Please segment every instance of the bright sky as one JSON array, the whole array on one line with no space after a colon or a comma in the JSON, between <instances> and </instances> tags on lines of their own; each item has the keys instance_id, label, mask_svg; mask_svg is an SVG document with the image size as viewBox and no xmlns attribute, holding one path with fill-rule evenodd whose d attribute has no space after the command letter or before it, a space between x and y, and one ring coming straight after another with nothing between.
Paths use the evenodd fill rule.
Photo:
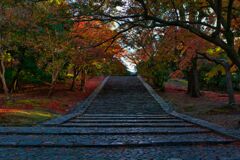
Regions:
<instances>
[{"instance_id":1,"label":"bright sky","mask_svg":"<svg viewBox=\"0 0 240 160\"><path fill-rule=\"evenodd\" d=\"M128 71L134 73L136 73L137 72L136 65L132 63L126 58L122 57L121 59L122 63L126 66Z\"/></svg>"},{"instance_id":2,"label":"bright sky","mask_svg":"<svg viewBox=\"0 0 240 160\"><path fill-rule=\"evenodd\" d=\"M124 57L122 57L121 60L122 63L126 66L128 71L135 73L137 72L136 65L131 62L131 61ZM129 54L133 53L134 51L135 53L135 50L129 47L125 49L128 53ZM111 29L115 30L116 29L117 29L119 25L116 23L115 22L114 27L113 25ZM120 6L119 9L121 8Z\"/></svg>"}]
</instances>

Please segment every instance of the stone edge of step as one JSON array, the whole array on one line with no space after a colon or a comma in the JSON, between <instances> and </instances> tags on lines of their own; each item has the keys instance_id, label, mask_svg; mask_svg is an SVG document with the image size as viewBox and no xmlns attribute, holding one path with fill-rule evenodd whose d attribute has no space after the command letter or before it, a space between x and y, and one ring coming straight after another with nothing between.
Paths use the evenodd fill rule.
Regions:
<instances>
[{"instance_id":1,"label":"stone edge of step","mask_svg":"<svg viewBox=\"0 0 240 160\"><path fill-rule=\"evenodd\" d=\"M102 133L112 133L116 134L120 133L124 134L125 133L134 133L139 134L144 133L149 134L147 133L165 134L163 133L172 134L177 134L182 133L180 134L191 133L205 133L211 132L207 129L201 128L194 128L190 127L188 128L184 131L183 132L181 127L180 130L176 129L174 130L176 131L169 131L165 129L167 128L162 128L162 130L155 130L154 126L152 129L153 131L146 129L141 129L141 127L137 128L135 132L134 129L127 128L123 128L119 129L120 127L114 131L115 130L111 131L111 129L105 130L96 131L94 128L89 130L88 132L88 128L83 129L82 127L81 129L77 128L55 127L1 127L0 130L0 135L48 135L61 135L80 134L78 135L84 134L97 133L95 134Z\"/></svg>"},{"instance_id":2,"label":"stone edge of step","mask_svg":"<svg viewBox=\"0 0 240 160\"><path fill-rule=\"evenodd\" d=\"M174 108L171 104L166 102L163 98L159 96L155 90L148 84L147 84L141 76L137 76L138 78L142 83L148 91L154 98L159 104L165 112L170 114L171 115L179 118L192 123L195 124L199 125L213 131L223 135L226 136L228 136L238 140L239 142L240 138L240 133L239 133L236 131L231 129L227 129L216 124L200 119L196 118L180 113L176 112L173 108Z\"/></svg>"},{"instance_id":3,"label":"stone edge of step","mask_svg":"<svg viewBox=\"0 0 240 160\"><path fill-rule=\"evenodd\" d=\"M200 141L178 141L180 142L172 141L159 142L157 141L149 143L145 142L141 143L142 142L134 143L121 143L123 142L118 143L118 142L102 144L85 144L77 143L61 144L63 143L57 144L55 143L50 141L50 142L39 143L27 144L21 143L21 144L13 142L14 143L10 142L5 144L0 144L0 148L3 147L28 147L26 148L33 147L31 148L38 147L42 147L40 148L47 147L55 148L58 147L63 148L68 147L72 148L77 147L95 147L93 148L100 147L108 147L106 148L113 147L135 147L160 146L173 146L192 145L203 145L201 144L208 145L230 144L234 141L230 140L217 140L219 141L213 140L215 141L207 140L204 140Z\"/></svg>"},{"instance_id":4,"label":"stone edge of step","mask_svg":"<svg viewBox=\"0 0 240 160\"><path fill-rule=\"evenodd\" d=\"M108 80L109 78L109 76L105 78L98 87L94 90L92 94L85 99L84 101L77 104L75 108L74 106L75 109L71 111L71 113L64 116L62 116L58 118L53 119L43 123L44 124L40 124L46 126L58 125L63 123L72 118L82 114L85 112L91 103L99 93L102 89Z\"/></svg>"},{"instance_id":5,"label":"stone edge of step","mask_svg":"<svg viewBox=\"0 0 240 160\"><path fill-rule=\"evenodd\" d=\"M93 123L86 123L84 124L68 122L61 125L63 127L100 127L126 127L124 128L129 127L193 127L197 125L190 123L161 123L163 124L155 123L149 123L151 124L145 123L114 123L103 123L99 124Z\"/></svg>"},{"instance_id":6,"label":"stone edge of step","mask_svg":"<svg viewBox=\"0 0 240 160\"><path fill-rule=\"evenodd\" d=\"M171 123L184 122L184 120L178 119L174 120L176 119L167 120L169 119L165 120L166 119L162 120L89 120L75 119L71 119L73 120L69 120L69 122L74 123Z\"/></svg>"}]
</instances>

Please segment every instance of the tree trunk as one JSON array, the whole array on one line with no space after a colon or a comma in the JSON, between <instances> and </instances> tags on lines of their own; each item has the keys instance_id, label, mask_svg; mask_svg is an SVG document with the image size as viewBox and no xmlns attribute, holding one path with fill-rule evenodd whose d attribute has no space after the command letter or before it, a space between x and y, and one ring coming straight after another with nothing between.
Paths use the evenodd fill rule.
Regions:
<instances>
[{"instance_id":1,"label":"tree trunk","mask_svg":"<svg viewBox=\"0 0 240 160\"><path fill-rule=\"evenodd\" d=\"M224 65L224 66L226 73L226 83L228 96L229 100L229 104L232 105L234 105L236 103L235 99L233 86L232 81L232 77L230 69L231 67L228 65Z\"/></svg>"},{"instance_id":2,"label":"tree trunk","mask_svg":"<svg viewBox=\"0 0 240 160\"><path fill-rule=\"evenodd\" d=\"M188 88L187 92L190 96L191 94L191 97L199 97L200 95L199 81L197 66L197 58L195 58L194 60L193 58L192 65L190 71L188 75Z\"/></svg>"},{"instance_id":3,"label":"tree trunk","mask_svg":"<svg viewBox=\"0 0 240 160\"><path fill-rule=\"evenodd\" d=\"M74 75L72 79L72 83L70 89L72 91L74 91L75 87L75 83L77 76Z\"/></svg>"},{"instance_id":4,"label":"tree trunk","mask_svg":"<svg viewBox=\"0 0 240 160\"><path fill-rule=\"evenodd\" d=\"M19 89L19 85L18 81L20 73L22 69L20 68L18 68L17 72L13 79L10 90L11 93L15 92Z\"/></svg>"},{"instance_id":5,"label":"tree trunk","mask_svg":"<svg viewBox=\"0 0 240 160\"><path fill-rule=\"evenodd\" d=\"M4 57L3 52L0 51L0 55L1 53L0 58L0 64L1 62L0 67L0 76L3 88L4 93L6 98L6 100L10 100L10 96L8 87L6 81L5 76L5 72Z\"/></svg>"},{"instance_id":6,"label":"tree trunk","mask_svg":"<svg viewBox=\"0 0 240 160\"><path fill-rule=\"evenodd\" d=\"M85 88L86 78L86 72L83 68L81 72L80 85L80 90L81 92L85 92Z\"/></svg>"},{"instance_id":7,"label":"tree trunk","mask_svg":"<svg viewBox=\"0 0 240 160\"><path fill-rule=\"evenodd\" d=\"M56 83L55 79L54 81L52 81L48 94L49 99L52 95L56 84Z\"/></svg>"},{"instance_id":8,"label":"tree trunk","mask_svg":"<svg viewBox=\"0 0 240 160\"><path fill-rule=\"evenodd\" d=\"M51 86L48 93L48 97L51 97L55 88L56 83L59 72L60 71L56 71L56 72L52 74L52 79Z\"/></svg>"},{"instance_id":9,"label":"tree trunk","mask_svg":"<svg viewBox=\"0 0 240 160\"><path fill-rule=\"evenodd\" d=\"M74 72L72 80L72 83L70 89L71 90L73 91L75 89L75 85L76 79L78 76L79 75L79 71L75 68L74 67Z\"/></svg>"},{"instance_id":10,"label":"tree trunk","mask_svg":"<svg viewBox=\"0 0 240 160\"><path fill-rule=\"evenodd\" d=\"M240 47L238 51L237 52L234 48L233 42L228 42L228 47L225 49L224 49L230 59L238 68L239 70L240 68L240 57L239 59Z\"/></svg>"},{"instance_id":11,"label":"tree trunk","mask_svg":"<svg viewBox=\"0 0 240 160\"><path fill-rule=\"evenodd\" d=\"M191 69L187 74L188 85L187 88L187 94L190 94L191 92L192 80L192 76Z\"/></svg>"},{"instance_id":12,"label":"tree trunk","mask_svg":"<svg viewBox=\"0 0 240 160\"><path fill-rule=\"evenodd\" d=\"M6 99L9 100L10 98L10 96L8 86L7 86L5 77L1 75L0 78L1 76L1 80L4 92Z\"/></svg>"}]
</instances>

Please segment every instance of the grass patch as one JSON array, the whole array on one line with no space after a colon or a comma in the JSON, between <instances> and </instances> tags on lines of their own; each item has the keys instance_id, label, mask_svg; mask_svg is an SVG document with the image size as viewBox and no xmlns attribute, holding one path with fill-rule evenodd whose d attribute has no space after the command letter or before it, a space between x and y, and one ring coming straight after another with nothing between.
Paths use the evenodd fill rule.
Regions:
<instances>
[{"instance_id":1,"label":"grass patch","mask_svg":"<svg viewBox=\"0 0 240 160\"><path fill-rule=\"evenodd\" d=\"M71 81L67 81L67 83L57 83L54 94L52 98L47 98L46 93L48 92L48 88L45 84L33 86L35 90L29 90L20 94L13 94L13 100L9 101L1 102L0 107L0 126L33 126L65 114L69 113L69 112L77 102L79 102L85 99L98 85L103 79L103 77L97 77L88 80L86 84L86 92L71 92L66 88L66 84L71 85ZM0 94L0 98L4 97Z\"/></svg>"},{"instance_id":2,"label":"grass patch","mask_svg":"<svg viewBox=\"0 0 240 160\"><path fill-rule=\"evenodd\" d=\"M28 105L39 106L42 102L40 100L32 99L20 99L22 100L17 100L16 103L19 104L24 104Z\"/></svg>"},{"instance_id":3,"label":"grass patch","mask_svg":"<svg viewBox=\"0 0 240 160\"><path fill-rule=\"evenodd\" d=\"M51 119L54 118L58 117L58 115L56 114L51 113L43 111L30 111L20 110L16 112L10 112L0 113L0 125L3 126L32 126L40 123Z\"/></svg>"},{"instance_id":4,"label":"grass patch","mask_svg":"<svg viewBox=\"0 0 240 160\"><path fill-rule=\"evenodd\" d=\"M3 126L33 126L57 117L62 113L64 113L64 106L66 106L58 102L47 99L17 99L19 100L12 101L8 101L4 103L4 108L0 108L0 125Z\"/></svg>"},{"instance_id":5,"label":"grass patch","mask_svg":"<svg viewBox=\"0 0 240 160\"><path fill-rule=\"evenodd\" d=\"M41 99L19 99L21 100L6 101L4 104L5 107L20 107L24 106L22 107L27 106L38 107L42 105L43 104L45 104L49 101L46 99L47 100L43 99L39 100Z\"/></svg>"},{"instance_id":6,"label":"grass patch","mask_svg":"<svg viewBox=\"0 0 240 160\"><path fill-rule=\"evenodd\" d=\"M11 101L6 101L5 103L4 101L4 106L8 107L12 107L16 105L15 102Z\"/></svg>"}]
</instances>

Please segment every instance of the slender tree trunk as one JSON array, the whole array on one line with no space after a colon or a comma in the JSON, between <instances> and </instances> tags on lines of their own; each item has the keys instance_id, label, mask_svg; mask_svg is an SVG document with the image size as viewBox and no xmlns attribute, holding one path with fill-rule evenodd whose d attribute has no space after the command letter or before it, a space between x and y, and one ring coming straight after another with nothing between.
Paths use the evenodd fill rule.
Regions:
<instances>
[{"instance_id":1,"label":"slender tree trunk","mask_svg":"<svg viewBox=\"0 0 240 160\"><path fill-rule=\"evenodd\" d=\"M0 49L0 64L1 62L0 67L0 76L3 88L4 93L7 100L10 100L10 96L8 87L6 81L5 76L5 72L4 57L3 53Z\"/></svg>"},{"instance_id":2,"label":"slender tree trunk","mask_svg":"<svg viewBox=\"0 0 240 160\"><path fill-rule=\"evenodd\" d=\"M77 76L75 74L72 79L72 83L70 89L72 91L74 91L75 87L75 84Z\"/></svg>"},{"instance_id":3,"label":"slender tree trunk","mask_svg":"<svg viewBox=\"0 0 240 160\"><path fill-rule=\"evenodd\" d=\"M23 69L19 68L18 68L17 72L13 79L10 90L11 93L16 92L19 88L19 83L18 83L21 70Z\"/></svg>"},{"instance_id":4,"label":"slender tree trunk","mask_svg":"<svg viewBox=\"0 0 240 160\"><path fill-rule=\"evenodd\" d=\"M54 81L52 81L48 94L48 97L51 97L55 88L56 83L55 79Z\"/></svg>"},{"instance_id":5,"label":"slender tree trunk","mask_svg":"<svg viewBox=\"0 0 240 160\"><path fill-rule=\"evenodd\" d=\"M189 73L188 80L188 88L187 92L190 96L191 94L191 97L199 97L200 95L199 80L197 66L197 58L196 58L194 59L193 60L192 65Z\"/></svg>"},{"instance_id":6,"label":"slender tree trunk","mask_svg":"<svg viewBox=\"0 0 240 160\"><path fill-rule=\"evenodd\" d=\"M7 85L5 77L1 75L2 76L0 76L3 88L6 99L9 100L10 98L9 90Z\"/></svg>"},{"instance_id":7,"label":"slender tree trunk","mask_svg":"<svg viewBox=\"0 0 240 160\"><path fill-rule=\"evenodd\" d=\"M52 78L52 80L50 88L48 93L48 97L51 97L55 88L56 82L57 82L57 78L59 73L59 71L55 71L57 72L53 73Z\"/></svg>"},{"instance_id":8,"label":"slender tree trunk","mask_svg":"<svg viewBox=\"0 0 240 160\"><path fill-rule=\"evenodd\" d=\"M187 94L190 94L191 92L192 80L192 76L191 69L187 74L188 85L187 88Z\"/></svg>"},{"instance_id":9,"label":"slender tree trunk","mask_svg":"<svg viewBox=\"0 0 240 160\"><path fill-rule=\"evenodd\" d=\"M224 67L226 72L226 83L228 96L229 100L229 104L232 105L234 105L236 103L235 99L233 86L232 81L232 77L230 69L231 68L228 64L226 65L225 63Z\"/></svg>"},{"instance_id":10,"label":"slender tree trunk","mask_svg":"<svg viewBox=\"0 0 240 160\"><path fill-rule=\"evenodd\" d=\"M81 73L80 84L80 91L83 92L85 91L86 75L86 73L85 69L82 69Z\"/></svg>"},{"instance_id":11,"label":"slender tree trunk","mask_svg":"<svg viewBox=\"0 0 240 160\"><path fill-rule=\"evenodd\" d=\"M72 83L70 89L71 90L73 91L75 89L75 85L76 79L78 76L79 75L79 71L75 68L74 67L74 72L72 80Z\"/></svg>"}]
</instances>

